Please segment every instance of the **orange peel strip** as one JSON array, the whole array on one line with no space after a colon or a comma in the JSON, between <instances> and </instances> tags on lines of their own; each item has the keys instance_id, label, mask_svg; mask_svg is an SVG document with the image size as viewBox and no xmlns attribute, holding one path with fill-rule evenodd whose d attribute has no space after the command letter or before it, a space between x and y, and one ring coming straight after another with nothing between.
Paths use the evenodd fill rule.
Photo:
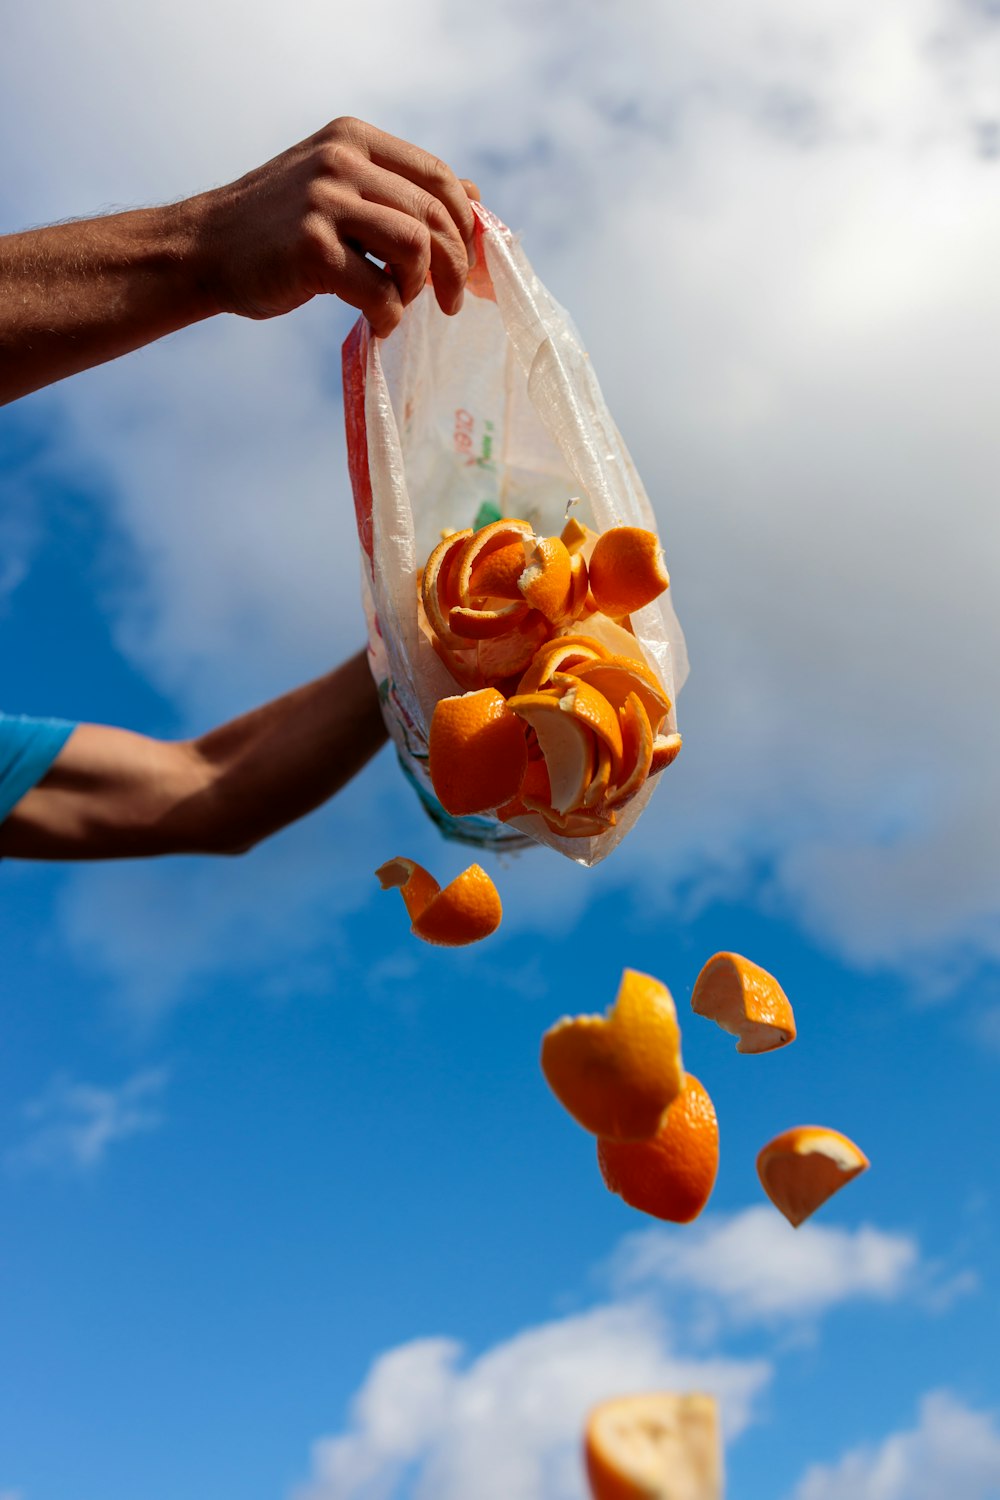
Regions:
<instances>
[{"instance_id":1,"label":"orange peel strip","mask_svg":"<svg viewBox=\"0 0 1000 1500\"><path fill-rule=\"evenodd\" d=\"M642 702L654 734L658 734L671 707L671 701L654 673L644 662L632 657L611 655L601 661L581 663L575 674L596 688L609 702L616 711L622 708L630 692L636 693Z\"/></svg>"},{"instance_id":2,"label":"orange peel strip","mask_svg":"<svg viewBox=\"0 0 1000 1500\"><path fill-rule=\"evenodd\" d=\"M798 1126L779 1134L763 1147L757 1157L757 1170L762 1185L769 1198L794 1227L798 1227L832 1195L870 1166L868 1159L856 1144L840 1132L819 1126Z\"/></svg>"},{"instance_id":3,"label":"orange peel strip","mask_svg":"<svg viewBox=\"0 0 1000 1500\"><path fill-rule=\"evenodd\" d=\"M499 926L502 916L502 907L495 885L480 865L474 863L442 889L434 878L419 864L405 857L396 857L382 865L376 872L383 890L398 887L401 891L414 934L429 943L441 946L461 946L486 938Z\"/></svg>"},{"instance_id":4,"label":"orange peel strip","mask_svg":"<svg viewBox=\"0 0 1000 1500\"><path fill-rule=\"evenodd\" d=\"M756 1054L777 1049L792 1042L796 1036L796 1026L792 1006L778 981L767 971L738 954L721 951L708 960L698 975L691 997L691 1007L695 1014L714 1020L723 1030L737 1037L736 1051L746 1054Z\"/></svg>"},{"instance_id":5,"label":"orange peel strip","mask_svg":"<svg viewBox=\"0 0 1000 1500\"><path fill-rule=\"evenodd\" d=\"M648 777L653 751L653 735L647 714L637 693L630 693L619 712L623 739L622 778L607 794L608 805L614 807L622 805L636 795Z\"/></svg>"},{"instance_id":6,"label":"orange peel strip","mask_svg":"<svg viewBox=\"0 0 1000 1500\"><path fill-rule=\"evenodd\" d=\"M653 977L625 969L616 1000L606 1016L565 1017L544 1034L540 1061L546 1080L564 1107L582 1126L597 1135L616 1140L648 1139L655 1135L665 1110L681 1090L684 1077L676 1012L669 990Z\"/></svg>"},{"instance_id":7,"label":"orange peel strip","mask_svg":"<svg viewBox=\"0 0 1000 1500\"><path fill-rule=\"evenodd\" d=\"M457 593L453 592L452 578L460 554L468 541L475 533L466 528L443 539L431 552L421 578L421 597L426 617L431 627L443 642L454 645L455 639L448 624L448 611L458 600Z\"/></svg>"},{"instance_id":8,"label":"orange peel strip","mask_svg":"<svg viewBox=\"0 0 1000 1500\"><path fill-rule=\"evenodd\" d=\"M577 665L587 661L604 660L610 653L598 642L582 635L565 635L550 639L538 650L518 686L519 693L534 692L551 683L552 675L558 671L571 671Z\"/></svg>"},{"instance_id":9,"label":"orange peel strip","mask_svg":"<svg viewBox=\"0 0 1000 1500\"><path fill-rule=\"evenodd\" d=\"M449 611L448 626L452 636L475 641L497 637L515 629L528 615L529 607L524 600L501 603L495 608L458 605Z\"/></svg>"}]
</instances>

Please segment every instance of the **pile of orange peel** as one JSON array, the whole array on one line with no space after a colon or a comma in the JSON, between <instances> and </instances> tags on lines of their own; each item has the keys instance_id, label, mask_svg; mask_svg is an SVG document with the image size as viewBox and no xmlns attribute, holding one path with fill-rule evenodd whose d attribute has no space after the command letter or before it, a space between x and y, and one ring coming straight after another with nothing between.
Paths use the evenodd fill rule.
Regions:
<instances>
[{"instance_id":1,"label":"pile of orange peel","mask_svg":"<svg viewBox=\"0 0 1000 1500\"><path fill-rule=\"evenodd\" d=\"M429 735L429 775L440 804L453 816L492 814L502 823L524 818L563 838L597 838L614 828L620 810L680 753L681 737L664 730L672 702L634 635L631 618L670 586L657 535L640 527L619 526L598 534L572 517L559 536L539 537L527 521L506 517L479 528L450 532L432 551L420 578L420 625L463 693L442 698L435 707Z\"/></svg>"}]
</instances>

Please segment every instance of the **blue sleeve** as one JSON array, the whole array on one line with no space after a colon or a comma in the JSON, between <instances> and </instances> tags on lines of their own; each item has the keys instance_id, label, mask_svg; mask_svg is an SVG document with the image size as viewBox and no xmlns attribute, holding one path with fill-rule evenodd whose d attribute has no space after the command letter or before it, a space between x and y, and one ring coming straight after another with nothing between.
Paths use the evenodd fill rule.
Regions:
<instances>
[{"instance_id":1,"label":"blue sleeve","mask_svg":"<svg viewBox=\"0 0 1000 1500\"><path fill-rule=\"evenodd\" d=\"M0 713L0 823L4 820L19 800L40 781L49 769L76 726L68 721L11 716Z\"/></svg>"}]
</instances>

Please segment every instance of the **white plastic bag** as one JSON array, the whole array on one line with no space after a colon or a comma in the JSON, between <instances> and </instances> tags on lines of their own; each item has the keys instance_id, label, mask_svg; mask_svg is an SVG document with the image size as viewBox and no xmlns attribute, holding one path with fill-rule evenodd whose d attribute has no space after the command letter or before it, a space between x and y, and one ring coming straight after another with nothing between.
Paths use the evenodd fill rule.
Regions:
<instances>
[{"instance_id":1,"label":"white plastic bag","mask_svg":"<svg viewBox=\"0 0 1000 1500\"><path fill-rule=\"evenodd\" d=\"M646 785L621 813L616 827L595 839L564 839L548 832L537 817L504 824L490 817L452 819L436 802L426 768L430 719L438 699L461 691L418 626L418 572L445 530L481 525L481 515L524 518L543 536L561 532L569 498L581 497L572 514L599 532L617 524L658 528L644 488L604 401L586 352L570 318L539 282L510 230L477 203L476 260L461 313L449 318L440 311L429 287L407 308L399 326L386 341L376 340L364 318L356 324L343 347L344 400L349 463L363 560L362 589L369 634L369 656L388 728L404 768L428 810L448 836L503 849L540 841L589 866L609 854L634 823L664 772ZM667 592L631 618L636 637L673 702L688 673L685 641ZM673 709L664 731L677 728Z\"/></svg>"}]
</instances>

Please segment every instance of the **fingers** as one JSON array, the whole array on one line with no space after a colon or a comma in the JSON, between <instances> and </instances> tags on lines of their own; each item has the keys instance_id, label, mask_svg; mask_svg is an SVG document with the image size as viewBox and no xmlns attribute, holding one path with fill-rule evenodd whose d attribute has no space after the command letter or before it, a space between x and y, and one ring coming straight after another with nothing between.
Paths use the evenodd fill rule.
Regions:
<instances>
[{"instance_id":1,"label":"fingers","mask_svg":"<svg viewBox=\"0 0 1000 1500\"><path fill-rule=\"evenodd\" d=\"M481 198L480 192L477 185L473 181L466 179L459 179L462 187L470 200L480 202Z\"/></svg>"},{"instance_id":2,"label":"fingers","mask_svg":"<svg viewBox=\"0 0 1000 1500\"><path fill-rule=\"evenodd\" d=\"M369 144L368 154L373 163L406 178L443 204L457 228L464 244L470 249L474 235L475 220L469 205L469 198L454 172L444 162L415 146L370 127L373 139Z\"/></svg>"},{"instance_id":3,"label":"fingers","mask_svg":"<svg viewBox=\"0 0 1000 1500\"><path fill-rule=\"evenodd\" d=\"M336 295L365 315L378 338L388 337L399 324L403 313L403 303L399 289L392 275L376 266L360 252L347 248L345 258L337 276Z\"/></svg>"},{"instance_id":4,"label":"fingers","mask_svg":"<svg viewBox=\"0 0 1000 1500\"><path fill-rule=\"evenodd\" d=\"M417 253L426 247L429 257L412 274L421 277L414 285L410 276L399 286L406 306L423 286L429 267L438 303L445 313L455 313L462 304L463 291L470 263L470 254L449 212L440 200L408 180L369 163L365 163L354 185L363 200L362 217L370 222L371 229L363 222L355 234L367 250L396 267L402 264L409 271ZM379 245L365 237L369 233L382 237Z\"/></svg>"}]
</instances>

